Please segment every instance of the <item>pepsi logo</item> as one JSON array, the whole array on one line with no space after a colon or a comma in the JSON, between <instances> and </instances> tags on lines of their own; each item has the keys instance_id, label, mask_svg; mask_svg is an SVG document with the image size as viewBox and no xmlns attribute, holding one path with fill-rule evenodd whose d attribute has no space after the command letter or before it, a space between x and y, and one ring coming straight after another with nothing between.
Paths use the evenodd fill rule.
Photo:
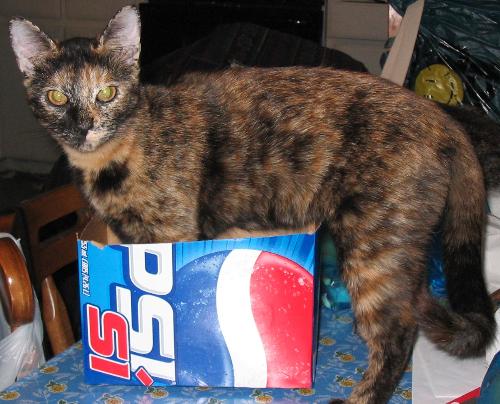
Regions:
<instances>
[{"instance_id":1,"label":"pepsi logo","mask_svg":"<svg viewBox=\"0 0 500 404\"><path fill-rule=\"evenodd\" d=\"M314 293L312 275L298 264L280 255L258 250L238 249L207 255L188 264L178 271L172 301L176 315L176 344L183 347L177 353L177 383L184 385L198 385L200 381L209 386L231 385L245 387L288 387L309 386L312 380L311 373ZM200 368L200 362L206 365Z\"/></svg>"}]
</instances>

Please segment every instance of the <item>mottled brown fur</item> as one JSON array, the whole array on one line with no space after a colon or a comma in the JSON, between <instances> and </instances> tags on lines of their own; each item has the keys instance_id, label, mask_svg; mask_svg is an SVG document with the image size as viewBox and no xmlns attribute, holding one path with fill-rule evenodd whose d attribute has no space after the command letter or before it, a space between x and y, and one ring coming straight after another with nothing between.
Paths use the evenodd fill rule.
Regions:
<instances>
[{"instance_id":1,"label":"mottled brown fur","mask_svg":"<svg viewBox=\"0 0 500 404\"><path fill-rule=\"evenodd\" d=\"M369 367L347 402L357 404L386 402L395 387L410 356L418 325L442 348L458 356L479 355L490 340L495 326L481 273L480 254L485 192L480 166L464 131L435 105L377 77L322 68L250 69L236 68L214 74L196 75L172 87L140 86L137 79L137 60L127 60L121 49L107 48L107 35L119 29L112 21L99 41L75 40L52 45L43 58L38 58L26 82L29 100L38 118L62 146L76 172L82 190L97 212L125 242L160 242L215 237L236 227L250 230L292 229L325 222L335 239L344 277L352 297L358 330L369 346ZM425 252L435 228L443 216L450 310L443 308L429 296L426 285ZM65 108L47 106L46 91L55 85L68 93L71 100ZM104 106L95 101L96 88L112 83L118 87L118 97ZM121 13L135 13L129 7Z\"/></svg>"}]
</instances>

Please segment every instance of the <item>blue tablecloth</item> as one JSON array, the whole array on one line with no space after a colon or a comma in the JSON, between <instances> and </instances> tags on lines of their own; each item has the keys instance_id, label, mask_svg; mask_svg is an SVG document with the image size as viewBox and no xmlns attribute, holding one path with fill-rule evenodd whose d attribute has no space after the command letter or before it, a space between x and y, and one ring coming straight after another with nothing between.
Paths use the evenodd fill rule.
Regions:
<instances>
[{"instance_id":1,"label":"blue tablecloth","mask_svg":"<svg viewBox=\"0 0 500 404\"><path fill-rule=\"evenodd\" d=\"M291 403L295 402L302 403L312 402L317 403L325 403L332 397L340 398L349 396L353 386L360 380L367 364L367 349L362 340L352 332L353 317L351 310L332 311L322 307L315 383L313 389L272 389L157 387L93 385L85 384L83 380L83 361L81 344L77 343L68 350L49 361L41 368L0 393L0 400L10 400L22 403L37 403L44 402L61 404L72 403L152 403L166 398L168 402L189 403ZM411 368L408 368L389 403L411 403Z\"/></svg>"}]
</instances>

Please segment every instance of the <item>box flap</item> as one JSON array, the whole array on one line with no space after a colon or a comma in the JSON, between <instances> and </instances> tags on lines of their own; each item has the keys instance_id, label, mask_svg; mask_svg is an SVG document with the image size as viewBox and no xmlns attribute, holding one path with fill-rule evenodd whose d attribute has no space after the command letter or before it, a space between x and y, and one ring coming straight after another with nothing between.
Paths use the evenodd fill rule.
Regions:
<instances>
[{"instance_id":1,"label":"box flap","mask_svg":"<svg viewBox=\"0 0 500 404\"><path fill-rule=\"evenodd\" d=\"M89 240L101 247L108 244L119 244L122 242L120 240L104 222L96 216L93 216L84 229L81 234L78 235L78 239L85 240Z\"/></svg>"},{"instance_id":2,"label":"box flap","mask_svg":"<svg viewBox=\"0 0 500 404\"><path fill-rule=\"evenodd\" d=\"M402 20L399 30L388 56L381 74L381 77L393 82L393 83L403 86L411 60L415 43L420 26L420 22L423 12L425 0L419 0L407 7L405 15Z\"/></svg>"}]
</instances>

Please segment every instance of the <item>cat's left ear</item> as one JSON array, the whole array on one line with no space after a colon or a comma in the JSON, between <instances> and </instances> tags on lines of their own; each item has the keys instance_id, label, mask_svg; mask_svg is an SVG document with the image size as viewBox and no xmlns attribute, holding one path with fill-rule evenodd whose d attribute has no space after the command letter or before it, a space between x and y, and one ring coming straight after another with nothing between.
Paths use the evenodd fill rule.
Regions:
<instances>
[{"instance_id":1,"label":"cat's left ear","mask_svg":"<svg viewBox=\"0 0 500 404\"><path fill-rule=\"evenodd\" d=\"M111 19L99 40L99 46L108 51L116 54L124 62L131 65L138 64L140 52L140 19L136 7L132 6L127 6L123 8Z\"/></svg>"}]
</instances>

